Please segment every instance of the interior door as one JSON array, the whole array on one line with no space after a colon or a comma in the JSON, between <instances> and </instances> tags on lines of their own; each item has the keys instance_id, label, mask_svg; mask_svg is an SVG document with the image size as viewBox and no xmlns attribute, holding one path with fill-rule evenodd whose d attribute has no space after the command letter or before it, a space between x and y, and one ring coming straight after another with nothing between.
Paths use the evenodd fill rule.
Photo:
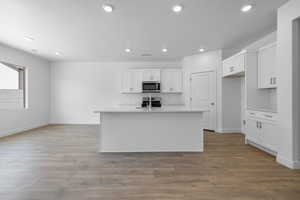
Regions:
<instances>
[{"instance_id":1,"label":"interior door","mask_svg":"<svg viewBox=\"0 0 300 200\"><path fill-rule=\"evenodd\" d=\"M194 109L204 109L209 111L205 112L205 116L207 127L204 128L211 130L215 130L216 126L216 74L213 70L209 72L193 73L191 74L190 83L190 106Z\"/></svg>"}]
</instances>

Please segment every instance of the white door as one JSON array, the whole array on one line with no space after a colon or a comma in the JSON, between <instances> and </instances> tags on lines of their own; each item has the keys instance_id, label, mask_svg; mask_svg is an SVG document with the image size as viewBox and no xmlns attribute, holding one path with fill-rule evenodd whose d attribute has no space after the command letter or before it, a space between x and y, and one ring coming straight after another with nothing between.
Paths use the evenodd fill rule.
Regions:
<instances>
[{"instance_id":1,"label":"white door","mask_svg":"<svg viewBox=\"0 0 300 200\"><path fill-rule=\"evenodd\" d=\"M191 73L190 84L190 106L194 109L205 109L209 110L206 112L204 117L206 118L207 125L206 129L213 130L215 130L216 126L216 75L214 71L210 71L212 72Z\"/></svg>"}]
</instances>

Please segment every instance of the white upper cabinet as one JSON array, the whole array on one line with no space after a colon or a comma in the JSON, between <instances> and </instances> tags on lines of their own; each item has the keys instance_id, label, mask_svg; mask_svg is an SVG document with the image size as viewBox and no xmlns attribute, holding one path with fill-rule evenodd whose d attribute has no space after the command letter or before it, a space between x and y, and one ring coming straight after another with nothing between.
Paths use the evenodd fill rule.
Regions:
<instances>
[{"instance_id":1,"label":"white upper cabinet","mask_svg":"<svg viewBox=\"0 0 300 200\"><path fill-rule=\"evenodd\" d=\"M141 93L142 91L142 85L143 71L139 70L130 70L125 72L124 72L122 76L122 93Z\"/></svg>"},{"instance_id":2,"label":"white upper cabinet","mask_svg":"<svg viewBox=\"0 0 300 200\"><path fill-rule=\"evenodd\" d=\"M182 77L183 75L181 70L175 69L165 69L167 70L162 70L161 75L161 92L164 93L180 93L182 92L183 84Z\"/></svg>"},{"instance_id":3,"label":"white upper cabinet","mask_svg":"<svg viewBox=\"0 0 300 200\"><path fill-rule=\"evenodd\" d=\"M272 44L268 45L259 49L258 60L258 88L263 88L261 89L268 88L275 88L277 87L276 68L276 42Z\"/></svg>"},{"instance_id":4,"label":"white upper cabinet","mask_svg":"<svg viewBox=\"0 0 300 200\"><path fill-rule=\"evenodd\" d=\"M161 74L160 69L146 69L144 70L143 71L143 76L142 81L155 81L160 82L160 76Z\"/></svg>"},{"instance_id":5,"label":"white upper cabinet","mask_svg":"<svg viewBox=\"0 0 300 200\"><path fill-rule=\"evenodd\" d=\"M240 76L244 75L245 71L245 61L246 51L243 51L223 61L223 77L234 76Z\"/></svg>"}]
</instances>

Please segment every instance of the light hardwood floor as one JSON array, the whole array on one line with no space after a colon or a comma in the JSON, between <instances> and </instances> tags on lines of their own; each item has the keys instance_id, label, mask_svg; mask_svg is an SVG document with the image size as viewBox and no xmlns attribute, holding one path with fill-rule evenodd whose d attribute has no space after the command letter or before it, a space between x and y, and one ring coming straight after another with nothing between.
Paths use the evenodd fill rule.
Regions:
<instances>
[{"instance_id":1,"label":"light hardwood floor","mask_svg":"<svg viewBox=\"0 0 300 200\"><path fill-rule=\"evenodd\" d=\"M133 153L101 154L97 153L97 126L49 126L44 128L26 132L23 134L0 139L0 200L7 200L151 200L250 200L258 200L262 199L275 200L300 200L300 171L288 169L276 163L274 158L265 153L243 143L244 137L239 134L223 134L205 133L205 153Z\"/></svg>"}]
</instances>

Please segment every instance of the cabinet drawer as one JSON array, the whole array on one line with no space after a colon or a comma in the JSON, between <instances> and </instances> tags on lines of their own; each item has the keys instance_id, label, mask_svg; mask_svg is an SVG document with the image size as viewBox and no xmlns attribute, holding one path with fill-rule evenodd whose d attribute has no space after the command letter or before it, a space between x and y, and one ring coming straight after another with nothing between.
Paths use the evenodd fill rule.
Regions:
<instances>
[{"instance_id":1,"label":"cabinet drawer","mask_svg":"<svg viewBox=\"0 0 300 200\"><path fill-rule=\"evenodd\" d=\"M262 112L258 112L260 113L257 113L257 117L262 119L274 121L277 121L277 114L275 113Z\"/></svg>"},{"instance_id":2,"label":"cabinet drawer","mask_svg":"<svg viewBox=\"0 0 300 200\"><path fill-rule=\"evenodd\" d=\"M247 112L246 113L248 118L257 118L259 120L263 120L272 121L276 122L278 120L278 116L277 113L265 112L259 111L255 111L247 110Z\"/></svg>"}]
</instances>

